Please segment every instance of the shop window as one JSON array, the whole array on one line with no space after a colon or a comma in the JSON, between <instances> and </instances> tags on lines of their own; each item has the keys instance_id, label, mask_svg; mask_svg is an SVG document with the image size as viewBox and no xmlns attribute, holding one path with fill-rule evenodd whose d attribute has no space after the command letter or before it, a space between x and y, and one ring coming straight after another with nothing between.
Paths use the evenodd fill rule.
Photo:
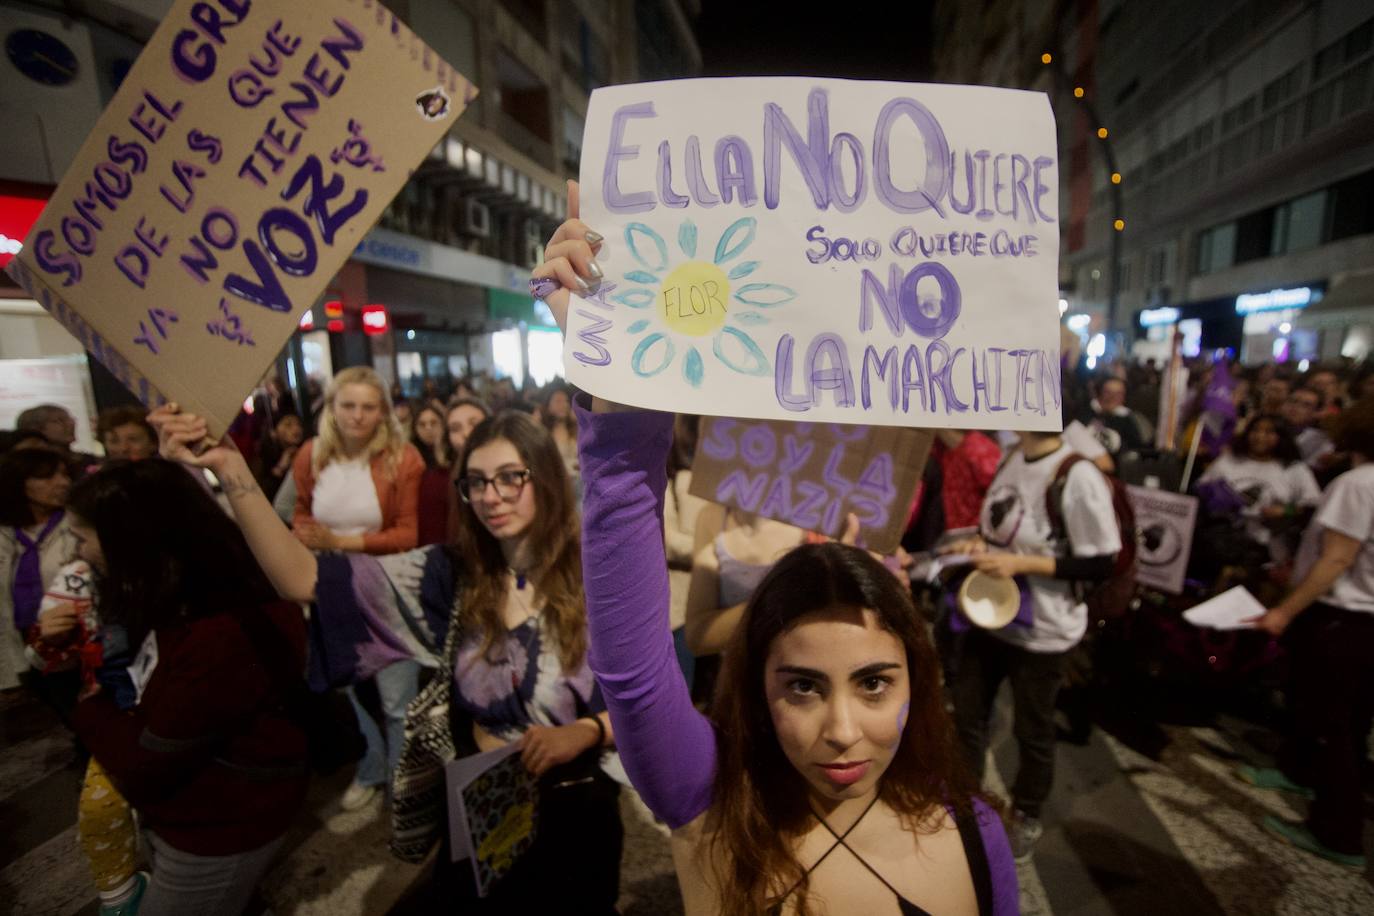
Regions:
<instances>
[{"instance_id":1,"label":"shop window","mask_svg":"<svg viewBox=\"0 0 1374 916\"><path fill-rule=\"evenodd\" d=\"M525 372L523 355L521 351L521 334L518 328L496 332L491 335L494 376L498 378L511 378L521 385Z\"/></svg>"},{"instance_id":2,"label":"shop window","mask_svg":"<svg viewBox=\"0 0 1374 916\"><path fill-rule=\"evenodd\" d=\"M1362 234L1374 233L1374 171L1367 171L1334 185L1331 189L1331 219L1330 240L1336 240Z\"/></svg>"},{"instance_id":3,"label":"shop window","mask_svg":"<svg viewBox=\"0 0 1374 916\"><path fill-rule=\"evenodd\" d=\"M561 333L555 330L543 330L532 328L528 330L528 355L529 377L537 386L544 387L555 379L564 377L563 350L563 341Z\"/></svg>"}]
</instances>

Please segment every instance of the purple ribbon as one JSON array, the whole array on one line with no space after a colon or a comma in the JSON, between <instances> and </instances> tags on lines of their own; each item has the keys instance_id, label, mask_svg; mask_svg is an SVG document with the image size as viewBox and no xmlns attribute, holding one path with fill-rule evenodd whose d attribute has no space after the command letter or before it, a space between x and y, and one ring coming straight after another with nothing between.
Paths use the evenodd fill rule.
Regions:
<instances>
[{"instance_id":1,"label":"purple ribbon","mask_svg":"<svg viewBox=\"0 0 1374 916\"><path fill-rule=\"evenodd\" d=\"M59 510L51 515L36 539L32 539L19 527L14 528L16 537L23 550L18 563L12 589L15 627L22 632L35 623L45 589L45 584L42 577L40 547L49 534L53 531L64 515L64 510Z\"/></svg>"}]
</instances>

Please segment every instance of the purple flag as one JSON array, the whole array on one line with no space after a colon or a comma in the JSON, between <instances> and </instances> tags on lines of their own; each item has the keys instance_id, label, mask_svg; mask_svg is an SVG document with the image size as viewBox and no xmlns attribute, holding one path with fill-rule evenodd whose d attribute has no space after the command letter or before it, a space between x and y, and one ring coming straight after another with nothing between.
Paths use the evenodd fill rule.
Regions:
<instances>
[{"instance_id":1,"label":"purple flag","mask_svg":"<svg viewBox=\"0 0 1374 916\"><path fill-rule=\"evenodd\" d=\"M1236 385L1225 362L1218 362L1202 397L1202 413L1200 419L1202 434L1201 449L1208 454L1217 454L1229 443L1237 421L1234 393Z\"/></svg>"}]
</instances>

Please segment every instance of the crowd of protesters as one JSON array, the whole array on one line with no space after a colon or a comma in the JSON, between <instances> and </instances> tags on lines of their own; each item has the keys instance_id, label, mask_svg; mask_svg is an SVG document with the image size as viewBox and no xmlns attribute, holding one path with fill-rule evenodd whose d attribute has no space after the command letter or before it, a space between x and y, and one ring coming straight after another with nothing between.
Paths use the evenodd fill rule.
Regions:
<instances>
[{"instance_id":1,"label":"crowd of protesters","mask_svg":"<svg viewBox=\"0 0 1374 916\"><path fill-rule=\"evenodd\" d=\"M616 798L626 778L673 833L680 882L689 912L804 911L811 895L915 912L1015 912L1015 861L1031 857L1054 781L1057 706L1074 719L1072 680L1109 681L1132 663L1109 645L1146 652L1149 625L1175 628L1180 611L1234 584L1246 584L1268 610L1251 623L1252 676L1285 689L1286 741L1276 765L1239 768L1248 783L1313 799L1305 823L1269 818L1264 826L1305 851L1348 866L1363 866L1361 769L1374 693L1374 371L1358 365L1242 368L1222 359L1196 360L1174 416L1161 414L1166 367L1122 362L1065 367L1064 434L938 430L897 558L877 558L853 545L853 523L840 542L696 497L689 491L699 418L625 410L558 385L520 392L510 380L470 379L405 400L368 367L341 370L302 414L277 380L266 382L222 443L204 449L205 421L168 408L111 407L97 418L101 456L74 451L76 422L63 407L35 404L0 442L0 689L29 689L71 726L89 763L78 805L80 838L105 914L240 913L303 805L308 774L333 736L354 773L340 806L391 808L398 856L441 843L428 906L463 899L466 912L614 912L623 835ZM443 811L431 818L408 747L437 715L449 757L519 744L522 762L540 783L537 839L490 896L478 900L468 868L449 861ZM1089 605L1117 577L1138 533L1121 527L1120 482L1195 492L1201 504L1184 596L1137 592L1113 619L1090 619ZM1016 582L1021 608L1005 628L972 627L953 598L958 580L912 581L913 563L942 554L967 557L963 570ZM982 791L995 696L1008 681L1019 764L1005 805ZM585 287L600 239L574 218L559 231L538 274L568 289Z\"/></svg>"}]
</instances>

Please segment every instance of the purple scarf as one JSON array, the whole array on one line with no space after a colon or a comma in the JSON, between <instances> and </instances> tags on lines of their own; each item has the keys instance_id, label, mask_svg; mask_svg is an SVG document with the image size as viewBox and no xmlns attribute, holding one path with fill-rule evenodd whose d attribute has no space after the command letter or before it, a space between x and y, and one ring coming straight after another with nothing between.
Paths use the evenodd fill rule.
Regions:
<instances>
[{"instance_id":1,"label":"purple scarf","mask_svg":"<svg viewBox=\"0 0 1374 916\"><path fill-rule=\"evenodd\" d=\"M17 566L12 588L15 627L22 632L35 623L45 589L41 568L41 546L50 533L57 527L64 515L64 510L59 510L51 515L36 539L32 539L19 527L14 528L16 537L23 550Z\"/></svg>"}]
</instances>

